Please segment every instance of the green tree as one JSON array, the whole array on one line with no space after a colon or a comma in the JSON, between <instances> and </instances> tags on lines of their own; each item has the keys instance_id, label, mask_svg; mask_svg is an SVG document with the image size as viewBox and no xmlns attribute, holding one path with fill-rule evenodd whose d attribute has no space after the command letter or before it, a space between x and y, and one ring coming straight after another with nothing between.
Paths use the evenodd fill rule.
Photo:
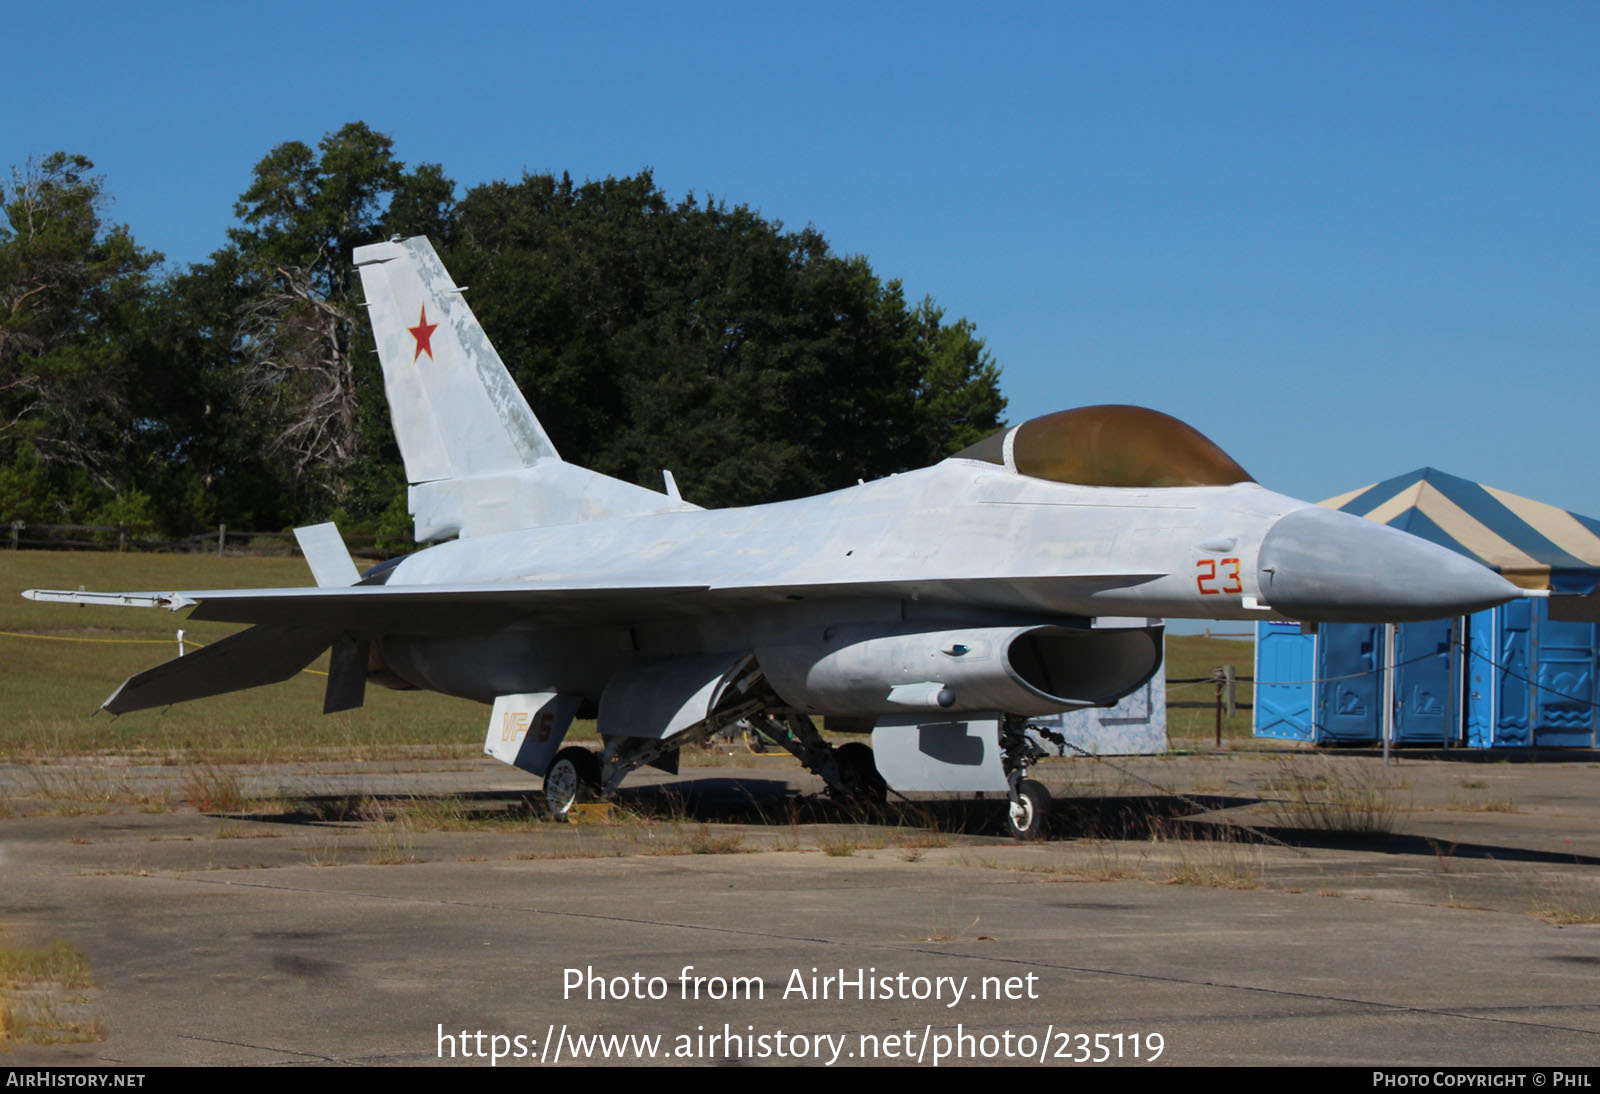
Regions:
<instances>
[{"instance_id":1,"label":"green tree","mask_svg":"<svg viewBox=\"0 0 1600 1094\"><path fill-rule=\"evenodd\" d=\"M130 487L130 461L145 423L133 410L139 382L135 345L151 286L150 273L162 256L138 247L126 226L107 223L101 214L106 201L103 181L85 156L57 153L11 170L9 186L0 181L0 431L0 462L12 467L11 483L30 482L32 491L49 490L49 500L35 497L20 506L31 514L79 517Z\"/></svg>"},{"instance_id":2,"label":"green tree","mask_svg":"<svg viewBox=\"0 0 1600 1094\"><path fill-rule=\"evenodd\" d=\"M268 426L267 456L296 500L293 508L312 515L340 506L372 520L387 509L402 483L366 319L357 302L351 256L355 248L397 233L448 231L454 186L438 165L425 164L409 172L393 154L392 139L357 121L323 137L315 150L296 140L278 146L256 165L252 183L234 207L242 225L230 231L229 261L244 293L235 328L248 401L258 421Z\"/></svg>"},{"instance_id":3,"label":"green tree","mask_svg":"<svg viewBox=\"0 0 1600 1094\"><path fill-rule=\"evenodd\" d=\"M999 391L999 369L971 322L964 318L946 324L942 310L928 297L911 312L909 357L914 399L915 436L922 450L916 458L925 465L977 442L998 429L1007 402Z\"/></svg>"},{"instance_id":4,"label":"green tree","mask_svg":"<svg viewBox=\"0 0 1600 1094\"><path fill-rule=\"evenodd\" d=\"M691 499L707 505L746 504L808 494L932 462L998 426L1004 407L996 366L966 321L948 324L931 300L910 309L897 282L882 283L864 259L837 257L814 227L791 233L746 207L690 197L672 205L647 173L574 185L570 177L526 176L518 183L493 183L471 190L458 206L446 261L459 280L474 286L473 307L564 457L605 473L659 487L661 467L671 468Z\"/></svg>"},{"instance_id":5,"label":"green tree","mask_svg":"<svg viewBox=\"0 0 1600 1094\"><path fill-rule=\"evenodd\" d=\"M261 159L235 209L240 222L211 260L155 281L156 256L137 247L127 229L103 221L104 187L86 158L59 154L15 171L0 198L0 501L13 516L108 516L181 534L218 521L266 528L342 510L359 523L392 531L403 523L403 476L350 256L355 247L395 234L433 236L458 280L476 286L472 304L564 456L600 471L658 488L662 467L672 468L692 499L708 505L747 504L810 493L929 463L997 428L1004 409L996 366L967 320L948 321L931 299L910 307L898 282L880 280L865 259L835 255L816 228L791 232L746 207L705 198L669 202L649 173L582 183L546 175L476 187L457 205L452 181L433 163L406 169L387 137L357 121L308 144L287 141Z\"/></svg>"},{"instance_id":6,"label":"green tree","mask_svg":"<svg viewBox=\"0 0 1600 1094\"><path fill-rule=\"evenodd\" d=\"M267 455L276 436L275 422L262 414L250 395L249 354L238 335L239 320L251 303L250 291L258 284L236 250L225 248L203 263L167 278L149 300L139 353L145 361L137 408L146 426L138 480L160 516L159 524L173 535L186 535L221 522L244 528L277 528L295 519L294 498L274 461Z\"/></svg>"}]
</instances>

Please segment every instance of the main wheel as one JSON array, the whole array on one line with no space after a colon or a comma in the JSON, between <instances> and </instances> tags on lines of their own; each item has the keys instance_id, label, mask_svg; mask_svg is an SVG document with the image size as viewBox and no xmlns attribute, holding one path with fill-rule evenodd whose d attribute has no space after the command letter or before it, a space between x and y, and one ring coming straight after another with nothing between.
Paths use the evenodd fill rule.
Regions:
<instances>
[{"instance_id":1,"label":"main wheel","mask_svg":"<svg viewBox=\"0 0 1600 1094\"><path fill-rule=\"evenodd\" d=\"M849 742L835 748L834 758L849 797L855 801L881 805L886 801L888 788L886 782L878 772L871 747L861 742Z\"/></svg>"},{"instance_id":2,"label":"main wheel","mask_svg":"<svg viewBox=\"0 0 1600 1094\"><path fill-rule=\"evenodd\" d=\"M1052 806L1052 799L1046 788L1036 780L1026 779L1017 784L1015 800L1008 801L1006 820L1008 832L1015 838L1029 840L1041 838L1045 832Z\"/></svg>"},{"instance_id":3,"label":"main wheel","mask_svg":"<svg viewBox=\"0 0 1600 1094\"><path fill-rule=\"evenodd\" d=\"M564 820L574 805L588 797L593 797L599 790L601 775L600 761L591 750L577 746L560 749L545 773L543 790L547 809L551 817Z\"/></svg>"}]
</instances>

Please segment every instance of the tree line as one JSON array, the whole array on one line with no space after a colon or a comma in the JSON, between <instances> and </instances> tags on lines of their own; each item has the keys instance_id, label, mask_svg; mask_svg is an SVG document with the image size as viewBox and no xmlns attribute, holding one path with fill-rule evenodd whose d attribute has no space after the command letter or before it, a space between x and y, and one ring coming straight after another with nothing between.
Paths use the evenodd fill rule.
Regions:
<instances>
[{"instance_id":1,"label":"tree line","mask_svg":"<svg viewBox=\"0 0 1600 1094\"><path fill-rule=\"evenodd\" d=\"M898 281L880 279L864 258L836 255L814 227L791 232L748 207L706 197L670 201L649 173L577 183L568 176L534 175L470 188L461 198L440 164L403 165L386 136L357 121L309 144L281 143L256 165L225 243L205 261L175 272L104 214L109 194L87 157L58 153L12 168L0 201L0 520L124 524L142 534L180 536L214 524L267 529L329 518L409 544L403 474L351 257L354 247L393 236L429 235L564 459L658 489L661 468L671 468L687 499L709 506L743 505L800 496L931 463L999 428L1004 410L997 365L967 319L949 320L932 299L908 302Z\"/></svg>"}]
</instances>

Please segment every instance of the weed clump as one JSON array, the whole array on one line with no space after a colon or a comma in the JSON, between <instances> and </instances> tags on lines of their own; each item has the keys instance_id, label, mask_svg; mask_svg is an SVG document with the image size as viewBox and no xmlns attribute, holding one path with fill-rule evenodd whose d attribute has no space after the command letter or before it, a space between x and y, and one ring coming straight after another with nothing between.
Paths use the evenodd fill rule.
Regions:
<instances>
[{"instance_id":1,"label":"weed clump","mask_svg":"<svg viewBox=\"0 0 1600 1094\"><path fill-rule=\"evenodd\" d=\"M31 951L0 946L0 1049L10 1043L51 1044L91 1042L105 1039L100 1023L88 1014L89 992L94 986L87 959L80 950L65 942L57 941Z\"/></svg>"},{"instance_id":2,"label":"weed clump","mask_svg":"<svg viewBox=\"0 0 1600 1094\"><path fill-rule=\"evenodd\" d=\"M1570 926L1600 924L1600 902L1594 894L1564 889L1536 893L1532 910L1533 914L1556 926Z\"/></svg>"},{"instance_id":3,"label":"weed clump","mask_svg":"<svg viewBox=\"0 0 1600 1094\"><path fill-rule=\"evenodd\" d=\"M232 772L222 770L214 765L207 764L191 768L182 783L182 795L202 813L236 813L246 811L246 798L238 776Z\"/></svg>"},{"instance_id":4,"label":"weed clump","mask_svg":"<svg viewBox=\"0 0 1600 1094\"><path fill-rule=\"evenodd\" d=\"M1309 829L1336 834L1366 836L1387 835L1393 831L1399 808L1391 796L1400 784L1371 768L1320 757L1315 763L1294 757L1283 762L1278 773L1267 784L1267 789L1282 792L1285 796L1270 803L1276 822L1287 827Z\"/></svg>"}]
</instances>

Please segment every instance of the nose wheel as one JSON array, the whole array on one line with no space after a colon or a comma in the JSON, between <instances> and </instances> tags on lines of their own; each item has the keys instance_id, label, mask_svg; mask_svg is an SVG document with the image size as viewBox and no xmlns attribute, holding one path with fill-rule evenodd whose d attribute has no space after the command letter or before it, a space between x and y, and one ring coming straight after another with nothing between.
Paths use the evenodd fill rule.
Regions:
<instances>
[{"instance_id":1,"label":"nose wheel","mask_svg":"<svg viewBox=\"0 0 1600 1094\"><path fill-rule=\"evenodd\" d=\"M1008 832L1015 838L1029 840L1041 838L1045 833L1053 804L1050 794L1044 786L1035 780L1023 779L1018 782L1014 788L1007 806L1006 821Z\"/></svg>"}]
</instances>

